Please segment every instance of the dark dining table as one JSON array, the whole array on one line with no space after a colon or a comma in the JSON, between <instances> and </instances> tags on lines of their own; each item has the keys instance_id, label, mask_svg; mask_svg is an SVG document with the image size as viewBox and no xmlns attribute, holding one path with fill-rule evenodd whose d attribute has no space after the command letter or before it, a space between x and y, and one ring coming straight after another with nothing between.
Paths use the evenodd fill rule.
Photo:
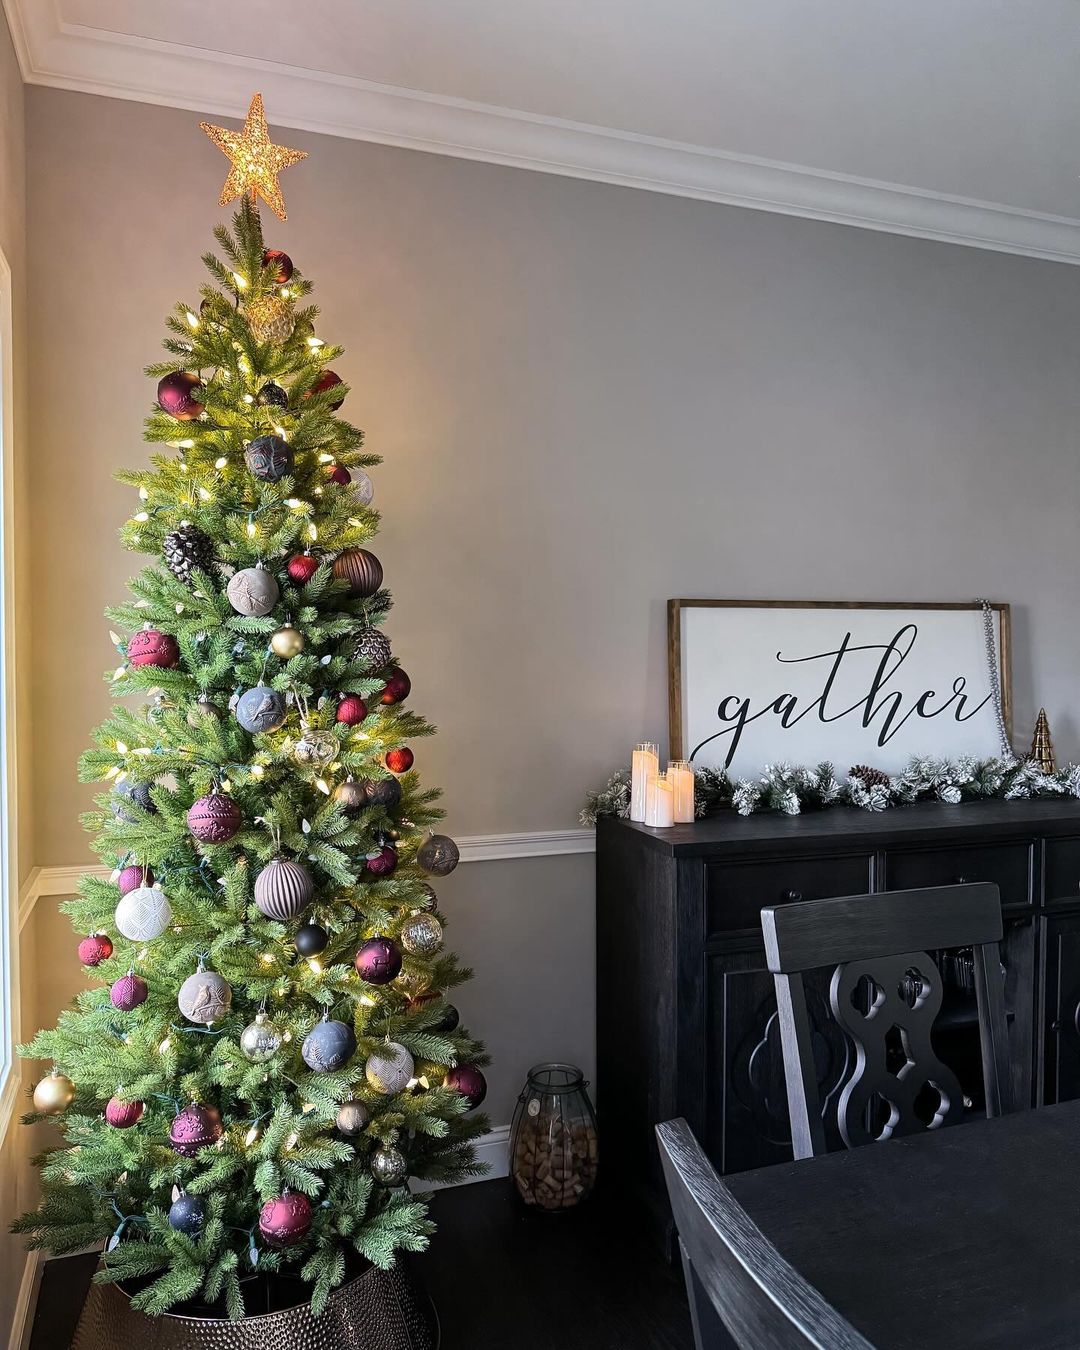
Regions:
<instances>
[{"instance_id":1,"label":"dark dining table","mask_svg":"<svg viewBox=\"0 0 1080 1350\"><path fill-rule=\"evenodd\" d=\"M968 1347L1032 1350L1080 1348L1080 1100L956 1126L797 1162L726 1176L723 1181L771 1243L878 1350L961 1350Z\"/></svg>"}]
</instances>

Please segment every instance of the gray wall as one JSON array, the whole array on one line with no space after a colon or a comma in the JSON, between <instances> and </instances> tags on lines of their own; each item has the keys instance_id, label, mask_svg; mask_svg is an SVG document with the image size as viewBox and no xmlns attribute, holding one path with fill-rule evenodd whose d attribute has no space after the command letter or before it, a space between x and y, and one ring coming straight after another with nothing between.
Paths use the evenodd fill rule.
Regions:
<instances>
[{"instance_id":1,"label":"gray wall","mask_svg":"<svg viewBox=\"0 0 1080 1350\"><path fill-rule=\"evenodd\" d=\"M390 631L414 678L415 702L441 726L439 739L417 746L424 777L445 787L451 831L482 834L573 827L583 791L624 760L633 740L664 732L664 601L670 596L938 599L1003 598L1015 605L1017 723L1025 735L1044 702L1061 752L1080 747L1072 696L1080 649L1071 561L1080 490L1074 445L1080 420L1080 272L1062 266L295 132L312 157L282 179L292 219L267 231L319 285L320 332L349 348L340 368L354 386L346 409L388 461L375 478L386 523L378 545L397 603ZM108 475L145 457L139 430L153 391L140 368L155 357L164 315L177 297L195 297L225 164L186 112L35 88L29 94L34 370L33 559L37 788L36 861L73 864L88 856L76 818L89 799L72 766L109 697L95 674L113 662L101 609L119 596L135 562L113 540L133 497ZM577 858L463 866L446 891L454 944L479 972L462 1005L496 1050L492 1112L505 1120L527 1063L542 1056L579 1056L591 1071L592 862Z\"/></svg>"}]
</instances>

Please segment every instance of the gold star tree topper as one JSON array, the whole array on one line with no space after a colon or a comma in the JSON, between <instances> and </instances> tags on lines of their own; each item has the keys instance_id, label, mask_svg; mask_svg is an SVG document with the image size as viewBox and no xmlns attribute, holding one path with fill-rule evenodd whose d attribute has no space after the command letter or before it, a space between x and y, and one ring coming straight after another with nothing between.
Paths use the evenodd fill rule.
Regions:
<instances>
[{"instance_id":1,"label":"gold star tree topper","mask_svg":"<svg viewBox=\"0 0 1080 1350\"><path fill-rule=\"evenodd\" d=\"M243 130L239 132L204 122L199 126L229 159L232 165L220 197L220 204L225 205L249 191L254 204L260 195L281 220L286 220L285 204L278 181L278 173L308 156L306 152L273 145L270 140L261 93L254 93Z\"/></svg>"}]
</instances>

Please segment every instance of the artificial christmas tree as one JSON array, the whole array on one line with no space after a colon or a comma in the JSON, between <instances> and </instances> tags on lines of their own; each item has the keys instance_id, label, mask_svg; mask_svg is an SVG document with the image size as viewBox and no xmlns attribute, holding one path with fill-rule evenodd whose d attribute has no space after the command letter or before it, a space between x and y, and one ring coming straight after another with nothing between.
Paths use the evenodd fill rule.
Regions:
<instances>
[{"instance_id":1,"label":"artificial christmas tree","mask_svg":"<svg viewBox=\"0 0 1080 1350\"><path fill-rule=\"evenodd\" d=\"M446 875L458 858L451 839L427 834L441 814L414 772L390 773L387 756L432 729L403 703L410 688L380 627L390 607L379 560L367 549L377 525L361 432L335 415L349 388L326 371L343 353L315 337L309 283L280 251L265 248L258 209L245 197L230 232L220 227L200 305L180 304L169 322L168 361L148 368L159 395L145 437L160 448L148 468L119 475L141 498L121 540L155 559L130 583L135 599L110 611L123 659L112 677L116 691L147 701L116 706L81 763L82 777L109 785L87 822L115 878L86 877L67 909L101 980L22 1052L56 1066L34 1095L38 1112L58 1119L64 1144L44 1158L42 1205L14 1226L54 1253L106 1242L99 1281L137 1281L133 1307L157 1315L196 1299L241 1318L251 1277L298 1275L316 1316L360 1259L390 1270L399 1251L422 1249L432 1228L404 1179L447 1180L478 1172L469 1145L487 1123L473 1112L484 1055L442 996L469 975L441 946L441 914L417 929L414 917L436 906L426 875ZM226 190L254 190L280 205L272 159L245 182L239 133L222 133L234 167ZM352 467L362 488L327 477L333 465ZM257 104L253 162L269 146Z\"/></svg>"}]
</instances>

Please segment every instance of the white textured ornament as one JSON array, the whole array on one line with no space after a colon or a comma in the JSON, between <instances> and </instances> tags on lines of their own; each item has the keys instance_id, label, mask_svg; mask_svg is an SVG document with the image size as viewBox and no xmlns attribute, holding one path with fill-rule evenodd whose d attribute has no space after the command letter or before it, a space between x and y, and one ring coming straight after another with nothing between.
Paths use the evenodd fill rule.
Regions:
<instances>
[{"instance_id":1,"label":"white textured ornament","mask_svg":"<svg viewBox=\"0 0 1080 1350\"><path fill-rule=\"evenodd\" d=\"M393 1095L403 1090L414 1076L415 1066L413 1057L402 1044L390 1041L385 1043L368 1057L365 1068L365 1075L372 1088L387 1095Z\"/></svg>"},{"instance_id":2,"label":"white textured ornament","mask_svg":"<svg viewBox=\"0 0 1080 1350\"><path fill-rule=\"evenodd\" d=\"M131 891L120 900L115 910L114 919L117 930L125 937L133 941L146 942L159 937L168 927L172 920L172 911L167 896L157 887L144 887Z\"/></svg>"},{"instance_id":3,"label":"white textured ornament","mask_svg":"<svg viewBox=\"0 0 1080 1350\"><path fill-rule=\"evenodd\" d=\"M363 469L353 469L353 486L357 500L363 505L368 505L372 502L374 494L374 485L369 475Z\"/></svg>"},{"instance_id":4,"label":"white textured ornament","mask_svg":"<svg viewBox=\"0 0 1080 1350\"><path fill-rule=\"evenodd\" d=\"M280 590L277 582L270 572L262 568L246 568L234 573L227 586L227 595L230 603L237 612L247 617L262 617L270 613L279 600Z\"/></svg>"},{"instance_id":5,"label":"white textured ornament","mask_svg":"<svg viewBox=\"0 0 1080 1350\"><path fill-rule=\"evenodd\" d=\"M210 1025L224 1017L230 1009L232 996L231 986L222 976L212 970L200 969L186 979L179 990L178 1005L182 1014L190 1021L204 1025Z\"/></svg>"}]
</instances>

